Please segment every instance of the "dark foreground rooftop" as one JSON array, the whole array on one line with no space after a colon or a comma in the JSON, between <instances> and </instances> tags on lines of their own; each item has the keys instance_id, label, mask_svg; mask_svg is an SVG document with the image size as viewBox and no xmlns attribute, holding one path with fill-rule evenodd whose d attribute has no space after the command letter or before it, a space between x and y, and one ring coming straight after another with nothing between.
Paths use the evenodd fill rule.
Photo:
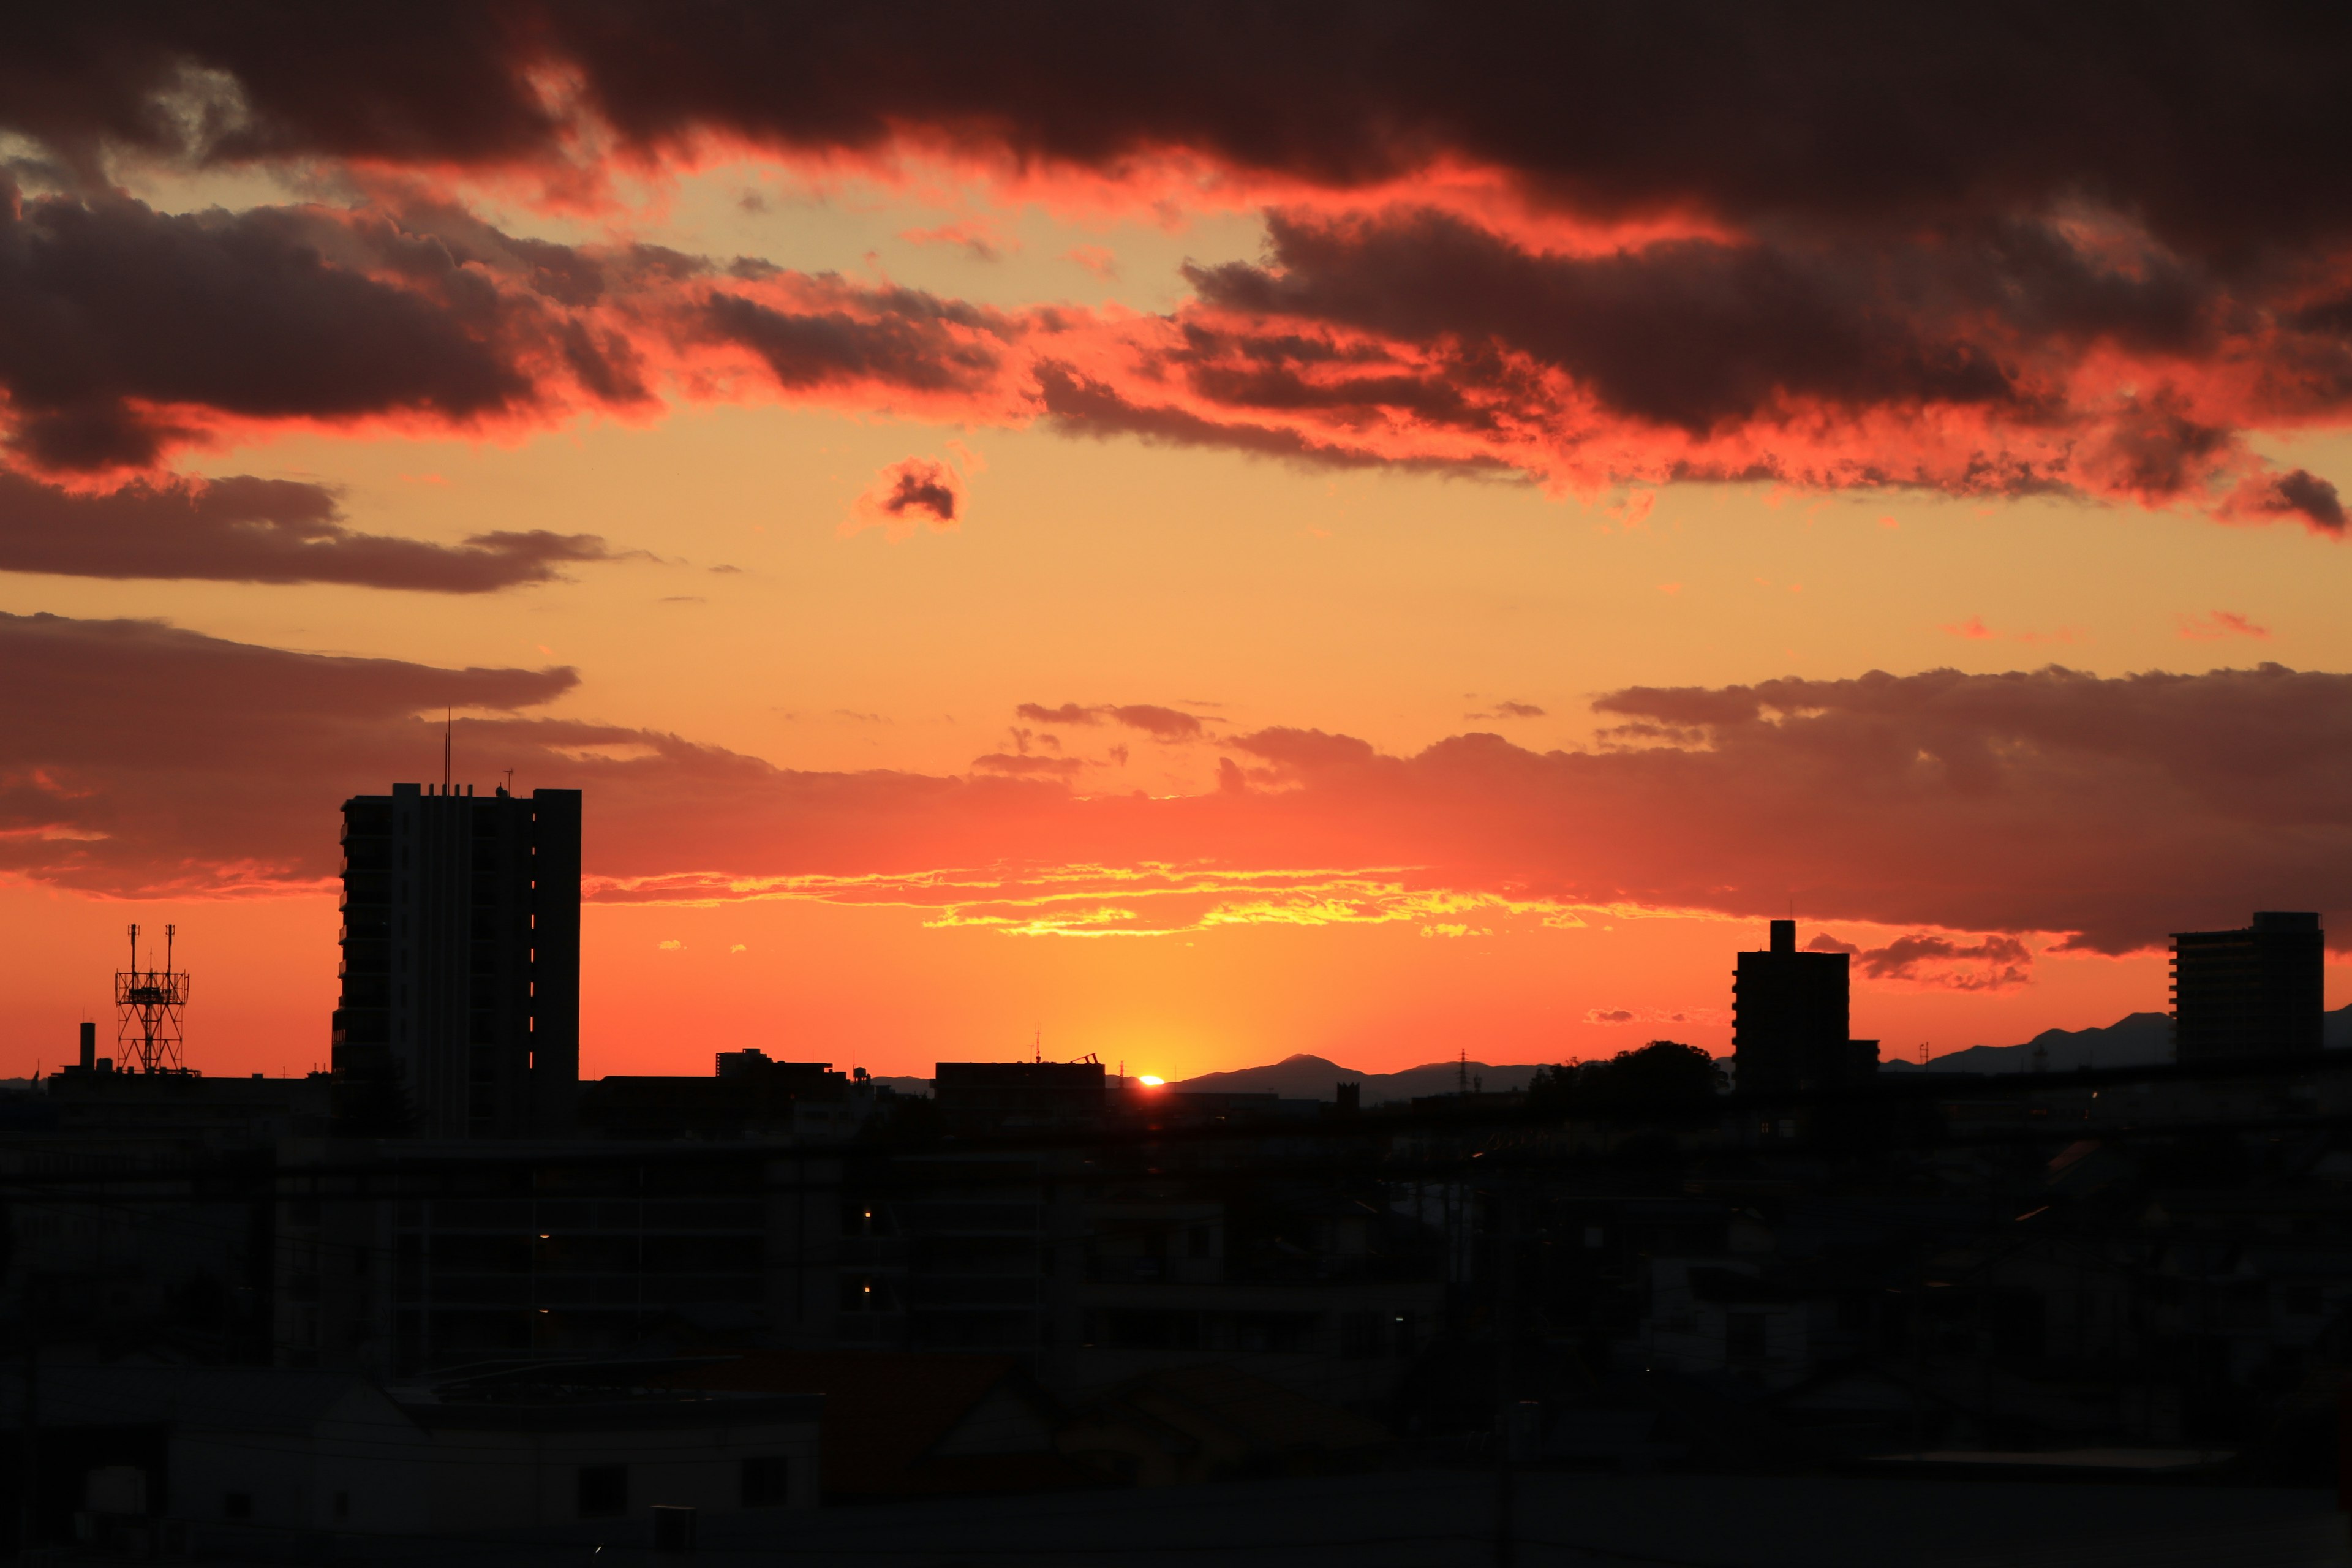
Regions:
<instances>
[{"instance_id":1,"label":"dark foreground rooftop","mask_svg":"<svg viewBox=\"0 0 2352 1568\"><path fill-rule=\"evenodd\" d=\"M1517 1561L1527 1567L1630 1568L1636 1564L1722 1568L2345 1568L2352 1558L2332 1491L2138 1484L1534 1473L1518 1478ZM1467 1568L1494 1561L1494 1479L1475 1470L1413 1472L838 1508L787 1516L744 1514L703 1519L697 1557L710 1563L890 1564L897 1568L1045 1563L1074 1568L1282 1568L1325 1563L1360 1568ZM397 1544L395 1561L436 1562L485 1553L506 1568L534 1568L593 1561L631 1565L651 1561L642 1521L547 1536Z\"/></svg>"}]
</instances>

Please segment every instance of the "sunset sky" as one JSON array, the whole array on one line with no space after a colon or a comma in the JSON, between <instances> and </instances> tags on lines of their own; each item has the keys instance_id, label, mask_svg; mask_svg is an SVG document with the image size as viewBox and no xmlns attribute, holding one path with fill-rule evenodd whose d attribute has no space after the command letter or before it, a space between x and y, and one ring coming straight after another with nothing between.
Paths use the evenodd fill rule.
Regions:
<instances>
[{"instance_id":1,"label":"sunset sky","mask_svg":"<svg viewBox=\"0 0 2352 1568\"><path fill-rule=\"evenodd\" d=\"M587 791L583 1072L700 1071L737 1047L896 1074L1044 1047L1173 1079L1310 1051L1378 1072L1439 1058L1556 1062L1670 1037L1727 1051L1731 958L1778 915L1856 952L1853 1029L1906 1058L2166 1007L2165 933L2310 908L2352 942L2352 572L2340 487L2352 486L2352 40L2219 16L2129 28L2029 7L1822 10L1700 33L1677 8L1224 7L568 5L42 8L0 65L0 834L4 1073L64 1060L79 1017L103 1017L127 922L175 923L194 981L187 1058L208 1074L323 1068L334 992L339 803L438 773L446 705L459 782Z\"/></svg>"}]
</instances>

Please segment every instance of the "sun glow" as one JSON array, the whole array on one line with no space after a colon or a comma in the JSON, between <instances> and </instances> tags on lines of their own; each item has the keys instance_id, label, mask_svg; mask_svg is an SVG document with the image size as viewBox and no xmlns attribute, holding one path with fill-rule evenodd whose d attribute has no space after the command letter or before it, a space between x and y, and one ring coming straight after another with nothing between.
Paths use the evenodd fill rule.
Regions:
<instances>
[{"instance_id":1,"label":"sun glow","mask_svg":"<svg viewBox=\"0 0 2352 1568\"><path fill-rule=\"evenodd\" d=\"M1155 1088L1161 1087L1165 1081L1162 1078L1148 1074L1139 1076L1137 1081L1143 1086L1149 1088Z\"/></svg>"}]
</instances>

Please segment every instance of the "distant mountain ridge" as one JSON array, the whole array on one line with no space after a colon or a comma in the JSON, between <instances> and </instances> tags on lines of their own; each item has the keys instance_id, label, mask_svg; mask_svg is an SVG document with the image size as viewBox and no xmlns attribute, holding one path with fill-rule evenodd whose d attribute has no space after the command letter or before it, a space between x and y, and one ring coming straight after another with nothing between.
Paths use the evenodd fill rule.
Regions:
<instances>
[{"instance_id":1,"label":"distant mountain ridge","mask_svg":"<svg viewBox=\"0 0 2352 1568\"><path fill-rule=\"evenodd\" d=\"M2104 1027L2046 1030L2022 1044L1999 1047L1979 1045L1932 1057L1925 1070L1933 1073L2000 1073L2031 1071L2036 1046L2044 1048L2046 1070L2158 1065L2171 1060L2170 1016L2157 1012L2135 1012ZM1465 1068L1460 1061L1430 1063L1387 1074L1363 1072L1315 1055L1300 1053L1273 1063L1171 1081L1167 1088L1184 1092L1273 1094L1285 1099L1334 1100L1339 1081L1360 1082L1365 1105L1455 1091ZM1468 1061L1466 1074L1489 1092L1524 1089L1540 1064L1496 1064ZM2328 1049L2352 1049L2352 1005L2325 1014L2323 1044ZM929 1094L932 1083L927 1078L876 1078L903 1093ZM1881 1071L1916 1073L1923 1070L1915 1060L1891 1056L1881 1065Z\"/></svg>"},{"instance_id":2,"label":"distant mountain ridge","mask_svg":"<svg viewBox=\"0 0 2352 1568\"><path fill-rule=\"evenodd\" d=\"M1489 1092L1524 1089L1540 1064L1489 1064L1476 1061L1428 1063L1389 1074L1362 1072L1310 1054L1297 1054L1273 1064L1208 1074L1170 1083L1169 1088L1181 1092L1271 1093L1288 1099L1336 1100L1336 1085L1342 1080L1361 1083L1363 1103L1368 1104L1455 1091L1464 1073Z\"/></svg>"},{"instance_id":3,"label":"distant mountain ridge","mask_svg":"<svg viewBox=\"0 0 2352 1568\"><path fill-rule=\"evenodd\" d=\"M2109 1026L2078 1030L2050 1029L2018 1046L1977 1046L1932 1057L1924 1070L1932 1073L2003 1073L2032 1070L2036 1047L2046 1052L2046 1070L2063 1071L2082 1068L2116 1068L2158 1065L2172 1060L2169 1015L2158 1012L2135 1012ZM2352 1005L2323 1015L2323 1047L2332 1049L2352 1048ZM1915 1061L1892 1056L1882 1061L1881 1071L1916 1073L1924 1069Z\"/></svg>"}]
</instances>

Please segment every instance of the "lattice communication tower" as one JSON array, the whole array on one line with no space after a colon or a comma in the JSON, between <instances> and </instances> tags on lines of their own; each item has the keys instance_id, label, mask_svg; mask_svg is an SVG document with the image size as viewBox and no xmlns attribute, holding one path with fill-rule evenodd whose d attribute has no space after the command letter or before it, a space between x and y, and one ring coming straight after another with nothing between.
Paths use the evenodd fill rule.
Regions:
<instances>
[{"instance_id":1,"label":"lattice communication tower","mask_svg":"<svg viewBox=\"0 0 2352 1568\"><path fill-rule=\"evenodd\" d=\"M162 968L141 968L138 942L139 926L132 924L130 929L131 968L115 973L115 1000L119 1010L117 1069L153 1073L182 1072L180 1013L189 999L189 975L172 967L175 926L167 924L164 963Z\"/></svg>"}]
</instances>

